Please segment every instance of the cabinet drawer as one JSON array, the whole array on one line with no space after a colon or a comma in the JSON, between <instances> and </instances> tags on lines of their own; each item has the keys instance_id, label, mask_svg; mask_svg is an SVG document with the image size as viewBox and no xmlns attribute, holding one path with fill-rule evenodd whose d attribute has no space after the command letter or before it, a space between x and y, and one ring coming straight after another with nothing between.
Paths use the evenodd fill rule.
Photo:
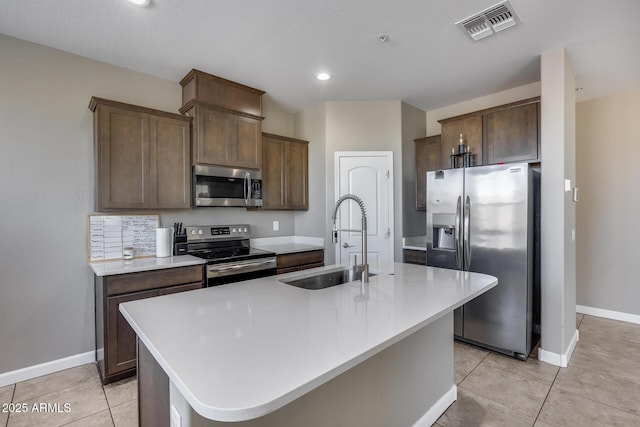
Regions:
<instances>
[{"instance_id":1,"label":"cabinet drawer","mask_svg":"<svg viewBox=\"0 0 640 427\"><path fill-rule=\"evenodd\" d=\"M291 267L324 262L324 250L315 250L311 251L297 253L287 254L277 256L277 268L280 269Z\"/></svg>"},{"instance_id":2,"label":"cabinet drawer","mask_svg":"<svg viewBox=\"0 0 640 427\"><path fill-rule=\"evenodd\" d=\"M166 288L160 289L159 292L160 295L165 295L183 292L192 290L201 289L203 285L202 281L197 283L193 283L182 285L174 286Z\"/></svg>"},{"instance_id":3,"label":"cabinet drawer","mask_svg":"<svg viewBox=\"0 0 640 427\"><path fill-rule=\"evenodd\" d=\"M113 276L107 280L107 295L114 295L139 291L166 287L203 281L203 265L196 265L194 266L180 267L136 273L131 273Z\"/></svg>"}]
</instances>

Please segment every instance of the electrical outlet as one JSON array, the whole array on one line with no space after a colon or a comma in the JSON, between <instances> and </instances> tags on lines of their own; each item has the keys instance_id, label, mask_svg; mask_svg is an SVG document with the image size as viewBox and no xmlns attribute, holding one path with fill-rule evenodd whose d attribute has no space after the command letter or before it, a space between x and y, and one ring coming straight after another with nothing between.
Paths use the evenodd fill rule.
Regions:
<instances>
[{"instance_id":1,"label":"electrical outlet","mask_svg":"<svg viewBox=\"0 0 640 427\"><path fill-rule=\"evenodd\" d=\"M275 220L273 222L273 231L279 231L279 221Z\"/></svg>"}]
</instances>

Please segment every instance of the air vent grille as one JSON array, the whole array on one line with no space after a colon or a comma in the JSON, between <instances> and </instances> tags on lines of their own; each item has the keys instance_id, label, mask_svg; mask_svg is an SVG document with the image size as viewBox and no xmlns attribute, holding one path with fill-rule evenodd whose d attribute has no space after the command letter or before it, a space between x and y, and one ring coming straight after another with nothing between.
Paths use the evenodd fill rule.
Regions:
<instances>
[{"instance_id":1,"label":"air vent grille","mask_svg":"<svg viewBox=\"0 0 640 427\"><path fill-rule=\"evenodd\" d=\"M503 30L514 26L521 22L510 2L506 0L471 16L456 23L463 31L475 41L479 40Z\"/></svg>"}]
</instances>

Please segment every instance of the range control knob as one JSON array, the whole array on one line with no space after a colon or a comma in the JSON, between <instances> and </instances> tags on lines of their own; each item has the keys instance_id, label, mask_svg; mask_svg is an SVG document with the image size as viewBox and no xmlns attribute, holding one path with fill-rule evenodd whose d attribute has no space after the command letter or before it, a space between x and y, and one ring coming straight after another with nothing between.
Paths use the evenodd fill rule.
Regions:
<instances>
[{"instance_id":1,"label":"range control knob","mask_svg":"<svg viewBox=\"0 0 640 427\"><path fill-rule=\"evenodd\" d=\"M196 234L196 230L191 230L191 234L194 235Z\"/></svg>"},{"instance_id":2,"label":"range control knob","mask_svg":"<svg viewBox=\"0 0 640 427\"><path fill-rule=\"evenodd\" d=\"M198 232L199 235L202 235L203 234L203 230L201 229L199 229Z\"/></svg>"},{"instance_id":3,"label":"range control knob","mask_svg":"<svg viewBox=\"0 0 640 427\"><path fill-rule=\"evenodd\" d=\"M246 233L248 232L248 228L246 227L242 230Z\"/></svg>"},{"instance_id":4,"label":"range control knob","mask_svg":"<svg viewBox=\"0 0 640 427\"><path fill-rule=\"evenodd\" d=\"M232 233L236 233L237 232L236 228L232 228Z\"/></svg>"}]
</instances>

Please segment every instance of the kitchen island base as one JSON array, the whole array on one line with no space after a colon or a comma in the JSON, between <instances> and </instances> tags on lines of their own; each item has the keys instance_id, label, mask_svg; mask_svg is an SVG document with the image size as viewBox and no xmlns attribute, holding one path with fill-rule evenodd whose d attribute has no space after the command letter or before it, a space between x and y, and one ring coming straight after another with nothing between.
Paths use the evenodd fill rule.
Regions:
<instances>
[{"instance_id":1,"label":"kitchen island base","mask_svg":"<svg viewBox=\"0 0 640 427\"><path fill-rule=\"evenodd\" d=\"M196 412L189 404L177 387L169 380L169 402L181 419L180 426L231 426L235 427L292 426L334 426L338 425L361 426L431 426L456 398L456 390L453 371L453 316L450 312L352 367L345 367L345 371L286 405L266 415L249 420L230 423L207 419ZM140 401L141 426L151 425L144 422L143 414L158 413L167 419L158 425L169 425L169 410L165 403L155 410L149 407L167 400L155 398ZM167 376L155 361L140 356L140 364L150 363L149 367L139 366L139 373L155 371L156 375ZM140 396L151 396L154 391L143 389L147 383L140 381ZM149 352L139 340L140 354ZM156 384L163 384L162 380L156 380Z\"/></svg>"}]
</instances>

